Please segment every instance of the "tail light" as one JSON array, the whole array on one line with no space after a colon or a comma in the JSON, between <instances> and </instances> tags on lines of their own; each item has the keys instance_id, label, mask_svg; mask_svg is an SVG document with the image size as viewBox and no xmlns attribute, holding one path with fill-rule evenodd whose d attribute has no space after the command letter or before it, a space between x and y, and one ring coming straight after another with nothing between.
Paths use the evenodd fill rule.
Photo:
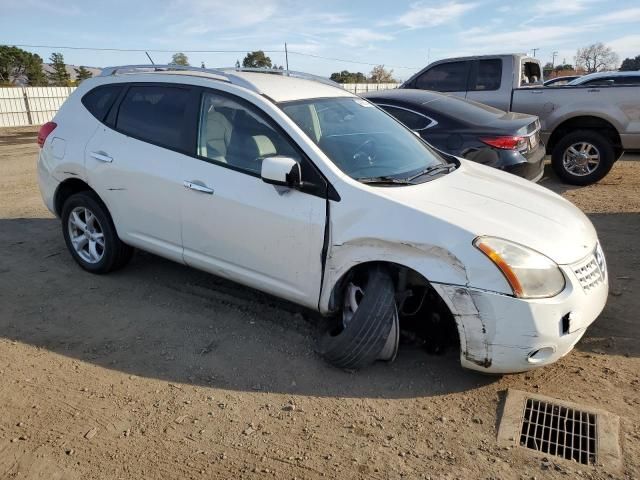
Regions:
<instances>
[{"instance_id":1,"label":"tail light","mask_svg":"<svg viewBox=\"0 0 640 480\"><path fill-rule=\"evenodd\" d=\"M484 137L479 139L484 143L497 148L511 150L523 150L528 148L528 142L526 137L518 136L499 136L495 137Z\"/></svg>"},{"instance_id":2,"label":"tail light","mask_svg":"<svg viewBox=\"0 0 640 480\"><path fill-rule=\"evenodd\" d=\"M38 133L37 142L40 148L42 148L46 140L49 135L57 126L56 122L47 122L41 126Z\"/></svg>"}]
</instances>

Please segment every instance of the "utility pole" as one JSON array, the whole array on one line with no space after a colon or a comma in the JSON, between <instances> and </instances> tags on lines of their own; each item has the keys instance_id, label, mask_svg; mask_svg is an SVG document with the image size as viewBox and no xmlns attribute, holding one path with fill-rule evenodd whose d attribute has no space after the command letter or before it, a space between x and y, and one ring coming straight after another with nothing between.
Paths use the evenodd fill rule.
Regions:
<instances>
[{"instance_id":1,"label":"utility pole","mask_svg":"<svg viewBox=\"0 0 640 480\"><path fill-rule=\"evenodd\" d=\"M554 69L555 65L555 59L558 54L557 50L556 52L555 50L552 55L552 70Z\"/></svg>"},{"instance_id":2,"label":"utility pole","mask_svg":"<svg viewBox=\"0 0 640 480\"><path fill-rule=\"evenodd\" d=\"M534 48L532 49L533 53L533 57L536 57L536 52L541 48Z\"/></svg>"},{"instance_id":3,"label":"utility pole","mask_svg":"<svg viewBox=\"0 0 640 480\"><path fill-rule=\"evenodd\" d=\"M286 68L287 72L289 70L288 55L287 43L285 41L284 47L285 45L285 58Z\"/></svg>"}]
</instances>

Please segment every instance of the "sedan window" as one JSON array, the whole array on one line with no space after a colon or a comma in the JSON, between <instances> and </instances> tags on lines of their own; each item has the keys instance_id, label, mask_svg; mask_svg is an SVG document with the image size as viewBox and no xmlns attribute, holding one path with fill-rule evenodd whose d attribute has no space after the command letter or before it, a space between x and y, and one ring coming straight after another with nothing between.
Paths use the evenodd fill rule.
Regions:
<instances>
[{"instance_id":1,"label":"sedan window","mask_svg":"<svg viewBox=\"0 0 640 480\"><path fill-rule=\"evenodd\" d=\"M404 108L387 105L378 105L401 122L414 131L421 131L431 126L437 122L423 115L408 109Z\"/></svg>"}]
</instances>

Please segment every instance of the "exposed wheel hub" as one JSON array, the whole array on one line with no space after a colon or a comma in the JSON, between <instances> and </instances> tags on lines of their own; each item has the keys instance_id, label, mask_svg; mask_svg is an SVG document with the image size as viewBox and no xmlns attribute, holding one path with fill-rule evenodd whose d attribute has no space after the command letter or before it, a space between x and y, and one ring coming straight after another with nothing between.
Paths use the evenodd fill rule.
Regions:
<instances>
[{"instance_id":1,"label":"exposed wheel hub","mask_svg":"<svg viewBox=\"0 0 640 480\"><path fill-rule=\"evenodd\" d=\"M600 162L600 152L594 145L587 142L580 142L572 145L566 149L563 158L563 165L566 171L577 176L585 176L594 172L597 168Z\"/></svg>"},{"instance_id":2,"label":"exposed wheel hub","mask_svg":"<svg viewBox=\"0 0 640 480\"><path fill-rule=\"evenodd\" d=\"M68 220L68 232L72 247L76 253L83 261L93 264L97 263L103 258L105 251L104 233L101 225L94 213L85 207L77 207L72 210Z\"/></svg>"}]
</instances>

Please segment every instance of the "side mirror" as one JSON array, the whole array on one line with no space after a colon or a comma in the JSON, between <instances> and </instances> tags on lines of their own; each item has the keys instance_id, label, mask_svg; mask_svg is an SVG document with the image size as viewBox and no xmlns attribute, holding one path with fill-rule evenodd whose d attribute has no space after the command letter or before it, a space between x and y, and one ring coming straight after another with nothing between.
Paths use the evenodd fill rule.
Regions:
<instances>
[{"instance_id":1,"label":"side mirror","mask_svg":"<svg viewBox=\"0 0 640 480\"><path fill-rule=\"evenodd\" d=\"M300 164L292 158L281 156L272 156L263 159L261 169L261 178L265 183L292 188L300 185L301 181L301 173Z\"/></svg>"}]
</instances>

